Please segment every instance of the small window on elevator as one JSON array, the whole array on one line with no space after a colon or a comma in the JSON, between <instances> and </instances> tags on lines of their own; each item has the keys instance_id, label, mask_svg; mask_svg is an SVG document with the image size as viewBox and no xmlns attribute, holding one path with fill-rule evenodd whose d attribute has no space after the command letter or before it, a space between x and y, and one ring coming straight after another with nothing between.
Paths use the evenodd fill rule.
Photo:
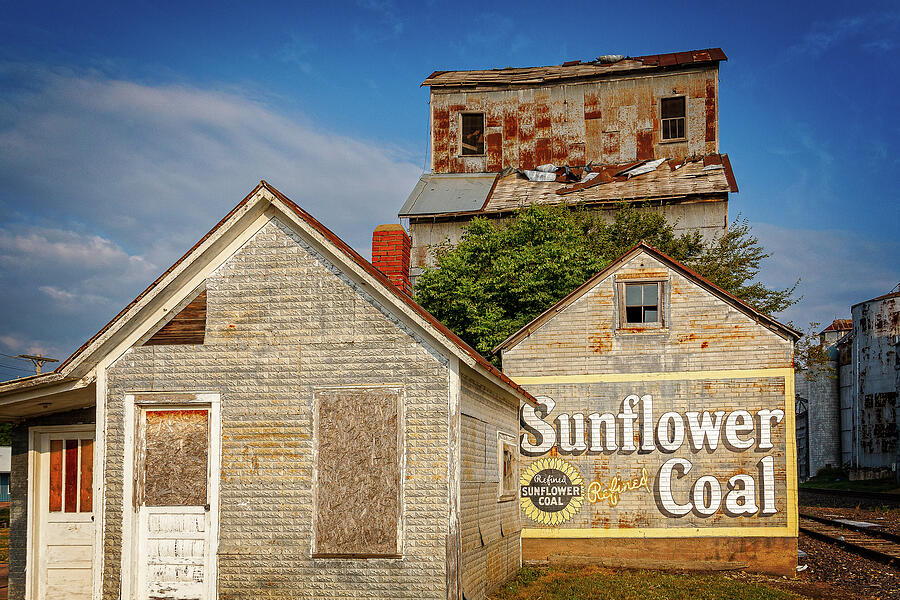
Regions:
<instances>
[{"instance_id":1,"label":"small window on elevator","mask_svg":"<svg viewBox=\"0 0 900 600\"><path fill-rule=\"evenodd\" d=\"M485 118L484 113L460 113L460 155L467 156L483 155L485 153L484 144L484 126Z\"/></svg>"},{"instance_id":2,"label":"small window on elevator","mask_svg":"<svg viewBox=\"0 0 900 600\"><path fill-rule=\"evenodd\" d=\"M662 140L678 140L686 138L686 100L684 96L661 98L660 111L662 134Z\"/></svg>"}]
</instances>

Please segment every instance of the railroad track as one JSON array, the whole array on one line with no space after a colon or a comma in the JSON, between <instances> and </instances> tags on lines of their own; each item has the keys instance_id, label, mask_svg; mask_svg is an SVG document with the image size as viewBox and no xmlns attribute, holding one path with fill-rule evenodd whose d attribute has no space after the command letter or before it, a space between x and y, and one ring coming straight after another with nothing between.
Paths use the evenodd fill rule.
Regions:
<instances>
[{"instance_id":1,"label":"railroad track","mask_svg":"<svg viewBox=\"0 0 900 600\"><path fill-rule=\"evenodd\" d=\"M900 535L871 528L861 527L813 515L800 513L799 527L800 531L823 541L838 545L853 553L882 563L900 570Z\"/></svg>"},{"instance_id":2,"label":"railroad track","mask_svg":"<svg viewBox=\"0 0 900 600\"><path fill-rule=\"evenodd\" d=\"M900 494L858 491L840 490L800 487L799 494L801 505L805 502L817 504L823 503L837 507L873 507L877 506L900 507Z\"/></svg>"}]
</instances>

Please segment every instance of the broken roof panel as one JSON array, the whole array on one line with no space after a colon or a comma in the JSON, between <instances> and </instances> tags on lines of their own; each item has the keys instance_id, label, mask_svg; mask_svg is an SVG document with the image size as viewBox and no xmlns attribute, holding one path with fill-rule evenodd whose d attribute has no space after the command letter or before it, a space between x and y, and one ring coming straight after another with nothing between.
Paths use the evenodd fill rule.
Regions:
<instances>
[{"instance_id":1,"label":"broken roof panel","mask_svg":"<svg viewBox=\"0 0 900 600\"><path fill-rule=\"evenodd\" d=\"M460 214L509 212L532 204L557 204L596 203L659 199L677 199L706 194L722 194L738 191L728 156L717 154L688 160L669 161L667 166L664 159L626 163L618 165L594 165L589 173L578 183L571 183L552 173L546 174L556 179L547 182L533 181L516 172L501 177L494 173L472 174L424 175L399 213L400 217L430 216Z\"/></svg>"},{"instance_id":2,"label":"broken roof panel","mask_svg":"<svg viewBox=\"0 0 900 600\"><path fill-rule=\"evenodd\" d=\"M623 57L619 60L611 61L612 55L604 56L592 61L569 61L559 65L538 67L459 71L434 71L421 85L434 88L453 87L503 85L531 85L560 80L622 73L626 72L705 64L715 64L728 59L720 48L684 52L632 57Z\"/></svg>"},{"instance_id":3,"label":"broken roof panel","mask_svg":"<svg viewBox=\"0 0 900 600\"><path fill-rule=\"evenodd\" d=\"M464 212L473 212L481 210L497 178L497 173L453 174L444 174L424 173L414 188L399 213L399 217Z\"/></svg>"}]
</instances>

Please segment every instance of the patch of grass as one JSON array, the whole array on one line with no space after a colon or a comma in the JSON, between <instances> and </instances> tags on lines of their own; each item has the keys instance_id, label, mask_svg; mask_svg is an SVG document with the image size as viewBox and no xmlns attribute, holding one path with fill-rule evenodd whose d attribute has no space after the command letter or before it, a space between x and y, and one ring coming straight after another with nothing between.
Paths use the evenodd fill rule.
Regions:
<instances>
[{"instance_id":1,"label":"patch of grass","mask_svg":"<svg viewBox=\"0 0 900 600\"><path fill-rule=\"evenodd\" d=\"M889 492L898 490L898 484L894 478L869 480L851 481L847 472L837 468L823 468L816 475L800 485L801 488L812 488L856 491Z\"/></svg>"},{"instance_id":2,"label":"patch of grass","mask_svg":"<svg viewBox=\"0 0 900 600\"><path fill-rule=\"evenodd\" d=\"M600 567L589 566L585 567L523 568L512 582L508 583L494 596L495 600L721 600L785 600L801 598L801 596L732 578L722 573L685 574L654 571L613 570Z\"/></svg>"}]
</instances>

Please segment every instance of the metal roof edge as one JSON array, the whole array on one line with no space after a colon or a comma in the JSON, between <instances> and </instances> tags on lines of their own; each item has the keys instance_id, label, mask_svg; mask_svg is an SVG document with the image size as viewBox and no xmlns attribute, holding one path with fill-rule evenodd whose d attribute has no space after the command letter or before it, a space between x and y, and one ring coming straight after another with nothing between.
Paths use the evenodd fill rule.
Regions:
<instances>
[{"instance_id":1,"label":"metal roof edge","mask_svg":"<svg viewBox=\"0 0 900 600\"><path fill-rule=\"evenodd\" d=\"M622 60L640 61L643 65L630 69L614 70L592 74L575 75L554 77L553 80L572 78L589 78L623 74L643 70L682 68L692 66L723 62L729 60L720 47L638 56L625 56ZM538 65L522 67L513 67L478 69L462 69L436 70L423 80L419 87L470 87L478 85L477 83L454 83L442 84L430 81L435 78L448 73L496 72L501 71L508 71L512 72L539 69L564 68L571 66L584 66L588 64L596 63L596 61L569 61L561 65ZM680 62L678 56L690 55L692 60ZM701 55L706 52L708 58L697 59L694 55ZM523 82L514 85L535 85Z\"/></svg>"},{"instance_id":2,"label":"metal roof edge","mask_svg":"<svg viewBox=\"0 0 900 600\"><path fill-rule=\"evenodd\" d=\"M851 305L851 309L861 305L876 301L884 300L889 299L895 297L900 297L900 291L895 292L890 292L877 297L872 298L868 300L861 301Z\"/></svg>"}]
</instances>

